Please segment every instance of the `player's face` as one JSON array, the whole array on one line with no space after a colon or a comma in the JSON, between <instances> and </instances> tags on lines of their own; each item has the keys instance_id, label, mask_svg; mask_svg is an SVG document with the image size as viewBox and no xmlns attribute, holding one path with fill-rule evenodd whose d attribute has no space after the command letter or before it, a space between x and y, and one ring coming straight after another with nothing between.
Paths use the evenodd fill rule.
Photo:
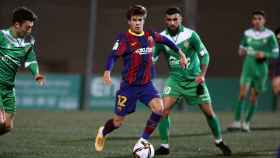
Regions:
<instances>
[{"instance_id":1,"label":"player's face","mask_svg":"<svg viewBox=\"0 0 280 158\"><path fill-rule=\"evenodd\" d=\"M167 15L165 17L165 21L166 25L170 30L175 31L178 29L182 22L182 18L180 14L176 13L177 14Z\"/></svg>"},{"instance_id":2,"label":"player's face","mask_svg":"<svg viewBox=\"0 0 280 158\"><path fill-rule=\"evenodd\" d=\"M22 38L31 33L32 31L32 27L33 29L34 22L30 21L25 21L21 23L16 22L14 25L16 29L17 36Z\"/></svg>"},{"instance_id":3,"label":"player's face","mask_svg":"<svg viewBox=\"0 0 280 158\"><path fill-rule=\"evenodd\" d=\"M265 19L264 16L260 15L253 15L252 20L252 24L254 28L258 30L264 27L265 23Z\"/></svg>"},{"instance_id":4,"label":"player's face","mask_svg":"<svg viewBox=\"0 0 280 158\"><path fill-rule=\"evenodd\" d=\"M145 21L144 16L132 16L130 20L128 21L129 27L132 32L139 33L143 32L144 22Z\"/></svg>"}]
</instances>

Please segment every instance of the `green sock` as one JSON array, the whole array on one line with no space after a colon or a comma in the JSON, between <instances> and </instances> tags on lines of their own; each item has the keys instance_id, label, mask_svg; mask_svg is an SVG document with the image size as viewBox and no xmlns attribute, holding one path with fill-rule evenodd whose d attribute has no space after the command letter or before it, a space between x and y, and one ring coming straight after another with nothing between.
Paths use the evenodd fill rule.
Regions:
<instances>
[{"instance_id":1,"label":"green sock","mask_svg":"<svg viewBox=\"0 0 280 158\"><path fill-rule=\"evenodd\" d=\"M216 140L218 140L222 138L222 133L221 126L219 120L216 116L212 117L207 117L207 121L210 128Z\"/></svg>"},{"instance_id":2,"label":"green sock","mask_svg":"<svg viewBox=\"0 0 280 158\"><path fill-rule=\"evenodd\" d=\"M159 125L158 130L160 135L161 143L164 144L168 144L169 140L169 135L170 121L170 117L168 116L166 117L164 117L161 121Z\"/></svg>"},{"instance_id":3,"label":"green sock","mask_svg":"<svg viewBox=\"0 0 280 158\"><path fill-rule=\"evenodd\" d=\"M245 121L248 122L250 122L253 116L256 111L256 103L255 105L251 103L249 105L247 114L246 119Z\"/></svg>"},{"instance_id":4,"label":"green sock","mask_svg":"<svg viewBox=\"0 0 280 158\"><path fill-rule=\"evenodd\" d=\"M236 121L240 121L242 112L243 110L243 108L245 100L243 99L244 100L239 100L237 106L235 107L235 111L234 120Z\"/></svg>"}]
</instances>

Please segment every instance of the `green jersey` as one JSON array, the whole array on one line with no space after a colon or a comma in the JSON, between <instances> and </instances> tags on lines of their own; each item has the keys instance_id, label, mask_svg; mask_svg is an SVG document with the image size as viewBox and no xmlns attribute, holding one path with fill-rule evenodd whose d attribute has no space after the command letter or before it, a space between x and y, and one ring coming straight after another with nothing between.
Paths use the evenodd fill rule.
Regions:
<instances>
[{"instance_id":1,"label":"green jersey","mask_svg":"<svg viewBox=\"0 0 280 158\"><path fill-rule=\"evenodd\" d=\"M31 35L27 36L24 38L15 38L12 34L11 30L9 29L3 29L5 30L0 30L0 83L1 85L10 86L14 87L14 84L16 73L19 67L24 63L25 63L25 67L29 69L35 77L39 72L38 68L38 64L36 58L34 47L34 43L35 41Z\"/></svg>"},{"instance_id":2,"label":"green jersey","mask_svg":"<svg viewBox=\"0 0 280 158\"><path fill-rule=\"evenodd\" d=\"M244 48L246 50L247 54L245 60L245 62L249 62L256 63L256 53L260 51L264 52L265 57L268 58L277 58L279 53L279 49L276 37L272 31L266 28L261 29L263 30L258 31L252 28L247 30L244 33L240 43L240 48ZM266 60L265 64L268 64L268 60Z\"/></svg>"},{"instance_id":3,"label":"green jersey","mask_svg":"<svg viewBox=\"0 0 280 158\"><path fill-rule=\"evenodd\" d=\"M154 61L157 61L160 53L162 52L168 62L169 72L171 77L178 81L184 81L193 80L201 73L200 64L203 64L207 66L209 62L209 57L208 52L197 33L194 31L185 27L181 26L177 34L172 36L167 29L160 33L171 40L183 51L187 58L188 62L186 69L184 69L180 66L179 55L169 48L163 45L159 44L155 46L155 51L154 49L153 57Z\"/></svg>"}]
</instances>

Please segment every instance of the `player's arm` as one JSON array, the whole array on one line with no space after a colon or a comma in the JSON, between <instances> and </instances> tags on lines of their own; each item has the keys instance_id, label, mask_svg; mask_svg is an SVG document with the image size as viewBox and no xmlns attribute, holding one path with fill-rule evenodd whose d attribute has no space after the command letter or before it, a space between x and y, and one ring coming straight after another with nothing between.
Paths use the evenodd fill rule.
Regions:
<instances>
[{"instance_id":1,"label":"player's arm","mask_svg":"<svg viewBox=\"0 0 280 158\"><path fill-rule=\"evenodd\" d=\"M35 49L34 46L32 46L27 53L25 63L25 68L29 69L31 72L35 80L39 86L43 86L45 83L45 77L41 74L39 72L39 67L36 57Z\"/></svg>"},{"instance_id":2,"label":"player's arm","mask_svg":"<svg viewBox=\"0 0 280 158\"><path fill-rule=\"evenodd\" d=\"M247 53L246 49L247 45L246 40L247 42L246 37L245 33L244 33L241 39L238 52L239 56L243 56Z\"/></svg>"},{"instance_id":3,"label":"player's arm","mask_svg":"<svg viewBox=\"0 0 280 158\"><path fill-rule=\"evenodd\" d=\"M205 46L196 32L193 32L190 39L190 43L191 45L195 50L200 58L200 62L201 74L196 78L196 82L199 83L203 83L205 79L206 74L210 59L209 54Z\"/></svg>"},{"instance_id":4,"label":"player's arm","mask_svg":"<svg viewBox=\"0 0 280 158\"><path fill-rule=\"evenodd\" d=\"M264 57L267 58L277 58L279 54L279 46L276 38L274 34L268 39L269 50L267 51L262 52L264 53Z\"/></svg>"},{"instance_id":5,"label":"player's arm","mask_svg":"<svg viewBox=\"0 0 280 158\"><path fill-rule=\"evenodd\" d=\"M180 63L183 68L186 68L187 62L187 60L185 55L182 51L182 50L178 48L174 42L170 40L166 37L159 34L155 32L154 35L154 39L156 43L158 43L166 45L170 48L176 52L180 55Z\"/></svg>"},{"instance_id":6,"label":"player's arm","mask_svg":"<svg viewBox=\"0 0 280 158\"><path fill-rule=\"evenodd\" d=\"M154 65L159 59L160 54L163 50L162 47L164 47L160 44L156 43L153 51L153 56L152 57Z\"/></svg>"},{"instance_id":7,"label":"player's arm","mask_svg":"<svg viewBox=\"0 0 280 158\"><path fill-rule=\"evenodd\" d=\"M110 73L113 68L116 61L118 57L124 54L126 50L126 43L124 39L124 35L120 34L119 34L115 41L114 45L110 54L107 59L106 65L103 77L103 80L105 84L110 85L112 84L112 79L111 81Z\"/></svg>"}]
</instances>

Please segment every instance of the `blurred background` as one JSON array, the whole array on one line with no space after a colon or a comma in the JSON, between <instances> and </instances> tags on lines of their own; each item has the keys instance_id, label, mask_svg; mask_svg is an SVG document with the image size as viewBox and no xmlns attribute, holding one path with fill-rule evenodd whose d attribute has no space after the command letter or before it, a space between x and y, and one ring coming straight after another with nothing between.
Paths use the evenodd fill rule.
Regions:
<instances>
[{"instance_id":1,"label":"blurred background","mask_svg":"<svg viewBox=\"0 0 280 158\"><path fill-rule=\"evenodd\" d=\"M165 10L171 6L179 6L184 12L184 24L198 32L209 51L211 57L209 69L207 74L209 87L216 109L226 111L232 110L238 96L239 78L242 65L242 59L238 56L237 51L242 32L250 26L250 16L252 11L261 9L265 11L267 16L267 27L273 30L280 26L280 0L262 0L246 1L242 0L228 1L178 0L152 0L148 1L142 0L124 0L120 1L102 0L83 0L79 1L75 0L55 0L51 1L43 0L0 0L0 29L8 27L11 23L12 10L16 7L21 6L25 6L31 9L38 15L39 19L36 23L34 30L34 35L36 39L37 54L41 70L47 77L47 85L42 89L37 88L31 79L31 75L26 73L22 68L17 78L17 97L18 107L23 108L71 109L93 109L104 107L113 107L114 92L118 89L119 77L121 62L118 62L113 72L114 78L114 83L112 87L104 87L100 78L104 70L105 61L113 45L113 40L118 32L127 30L127 22L125 15L127 8L133 4L141 4L147 7L148 13L145 28L160 32L164 27L163 19ZM260 103L260 110L267 111L273 111L277 108L269 85L267 92L261 96ZM164 60L161 60L157 67L160 76L155 82L161 90L165 78L168 74L167 66Z\"/></svg>"}]
</instances>

